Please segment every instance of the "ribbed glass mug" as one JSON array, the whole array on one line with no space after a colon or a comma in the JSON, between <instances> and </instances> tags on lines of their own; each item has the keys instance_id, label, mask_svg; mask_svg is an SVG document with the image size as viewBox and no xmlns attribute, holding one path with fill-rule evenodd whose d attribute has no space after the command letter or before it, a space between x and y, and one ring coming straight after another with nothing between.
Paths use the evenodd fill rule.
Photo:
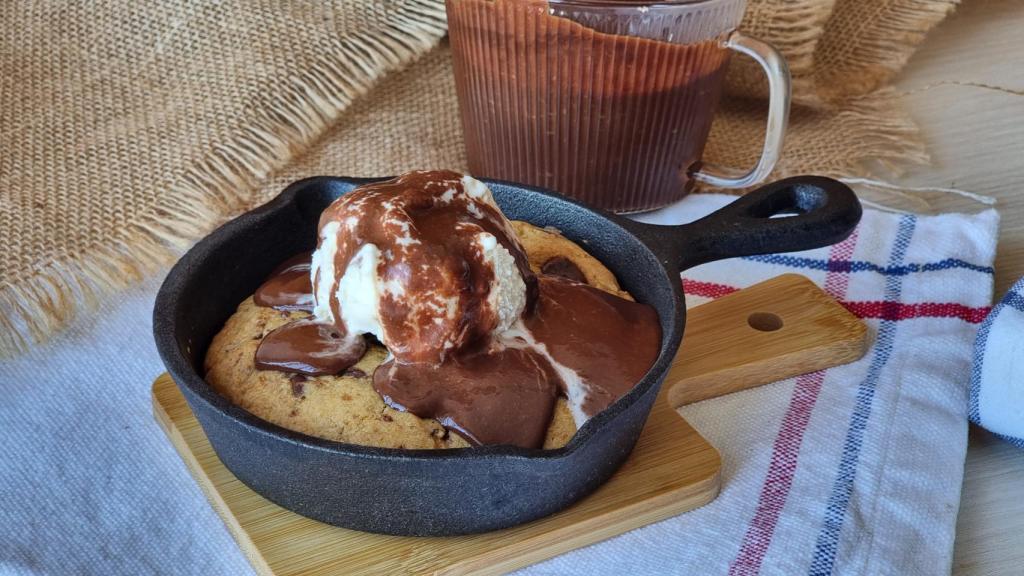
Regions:
<instances>
[{"instance_id":1,"label":"ribbed glass mug","mask_svg":"<svg viewBox=\"0 0 1024 576\"><path fill-rule=\"evenodd\" d=\"M747 0L673 0L657 2L618 0L446 0L457 90L470 170L476 176L508 180L556 190L602 208L620 212L637 212L661 207L682 198L697 180L726 189L748 187L765 179L780 155L789 110L790 80L784 59L769 45L736 31ZM731 52L745 53L761 64L771 87L767 131L761 159L751 170L735 170L700 163Z\"/></svg>"}]
</instances>

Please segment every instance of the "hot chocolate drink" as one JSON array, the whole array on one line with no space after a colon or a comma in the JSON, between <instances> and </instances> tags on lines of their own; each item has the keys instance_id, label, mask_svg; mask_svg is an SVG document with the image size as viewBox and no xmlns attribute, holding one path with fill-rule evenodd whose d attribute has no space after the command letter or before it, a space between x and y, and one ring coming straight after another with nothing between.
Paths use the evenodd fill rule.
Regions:
<instances>
[{"instance_id":1,"label":"hot chocolate drink","mask_svg":"<svg viewBox=\"0 0 1024 576\"><path fill-rule=\"evenodd\" d=\"M447 0L456 81L470 169L476 175L536 185L578 198L592 205L620 212L650 210L678 200L691 188L710 129L730 53L719 37L691 43L675 43L619 33L615 22L600 20L582 22L555 15L548 2L533 0Z\"/></svg>"}]
</instances>

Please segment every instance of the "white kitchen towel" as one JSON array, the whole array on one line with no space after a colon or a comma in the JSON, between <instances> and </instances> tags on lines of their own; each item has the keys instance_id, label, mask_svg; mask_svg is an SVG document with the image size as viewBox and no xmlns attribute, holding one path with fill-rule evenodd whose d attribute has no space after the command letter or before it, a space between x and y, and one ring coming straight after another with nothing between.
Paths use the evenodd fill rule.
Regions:
<instances>
[{"instance_id":1,"label":"white kitchen towel","mask_svg":"<svg viewBox=\"0 0 1024 576\"><path fill-rule=\"evenodd\" d=\"M1004 296L981 325L977 336L973 369L970 390L970 419L1018 447L1024 448L1024 278L1021 278Z\"/></svg>"},{"instance_id":2,"label":"white kitchen towel","mask_svg":"<svg viewBox=\"0 0 1024 576\"><path fill-rule=\"evenodd\" d=\"M870 324L876 343L859 362L686 407L681 412L723 455L723 487L720 496L707 506L527 568L525 574L948 574L966 445L968 385L974 335L991 302L992 271L998 219L995 212L927 217L895 215L868 210L855 236L835 247L790 255L754 257L701 266L685 273L690 306L785 272L807 274ZM156 282L107 300L98 314L28 355L0 363L0 574L250 574L250 568L152 418L148 387L162 370L150 336L150 312ZM692 220L730 201L730 197L698 195L643 219L672 224Z\"/></svg>"}]
</instances>

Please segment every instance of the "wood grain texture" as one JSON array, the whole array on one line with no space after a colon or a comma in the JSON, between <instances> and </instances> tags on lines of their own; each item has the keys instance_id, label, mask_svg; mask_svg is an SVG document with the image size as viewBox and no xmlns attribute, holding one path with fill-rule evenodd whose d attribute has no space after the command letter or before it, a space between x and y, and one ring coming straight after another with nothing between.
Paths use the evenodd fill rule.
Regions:
<instances>
[{"instance_id":1,"label":"wood grain texture","mask_svg":"<svg viewBox=\"0 0 1024 576\"><path fill-rule=\"evenodd\" d=\"M913 171L895 182L915 186L951 186L996 197L1001 218L1000 233L995 270L995 297L1000 298L1014 281L1024 275L1024 98L1024 85L1024 43L1019 32L1024 29L1024 5L1018 0L970 0L929 36L897 82L897 89L908 92L908 109L920 125L933 158L933 165ZM1024 453L972 425L970 435L954 553L953 572L957 575L1019 574L1024 563ZM976 211L977 203L954 196L940 194L925 196L936 211ZM976 87L972 83L996 88Z\"/></svg>"},{"instance_id":2,"label":"wood grain texture","mask_svg":"<svg viewBox=\"0 0 1024 576\"><path fill-rule=\"evenodd\" d=\"M996 263L995 295L1000 297L1024 272L1024 43L1019 35L1024 26L1024 7L1019 0L972 0L965 2L950 18L931 33L898 80L896 89L907 92L907 108L920 126L932 158L932 165L912 170L896 182L912 186L954 187L996 198L1001 220ZM950 211L973 212L985 207L969 199L940 193L921 195L936 213Z\"/></svg>"},{"instance_id":3,"label":"wood grain texture","mask_svg":"<svg viewBox=\"0 0 1024 576\"><path fill-rule=\"evenodd\" d=\"M712 500L719 491L720 458L716 450L678 416L672 407L856 360L867 348L867 327L805 277L787 273L688 311L686 341L663 387L637 445L626 464L598 491L565 511L519 527L478 535L449 538L414 538L376 535L333 527L300 516L271 503L243 485L220 462L182 396L168 375L161 375L153 384L154 414L213 505L260 574L405 573L480 574L503 573L698 507ZM767 323L780 318L783 326L768 332L751 327L751 314L768 314Z\"/></svg>"},{"instance_id":4,"label":"wood grain texture","mask_svg":"<svg viewBox=\"0 0 1024 576\"><path fill-rule=\"evenodd\" d=\"M418 573L497 575L704 505L719 493L720 455L666 403L664 392L657 400L636 448L622 468L603 487L568 509L526 525L479 535L442 538L423 538L374 535L330 526L298 515L269 502L238 481L220 462L174 382L164 373L153 384L154 415L257 572L264 575Z\"/></svg>"},{"instance_id":5,"label":"wood grain texture","mask_svg":"<svg viewBox=\"0 0 1024 576\"><path fill-rule=\"evenodd\" d=\"M797 274L784 274L689 310L682 347L666 379L669 403L676 407L779 380L855 361L863 356L870 344L866 325L805 277ZM781 319L781 327L776 328L773 318Z\"/></svg>"}]
</instances>

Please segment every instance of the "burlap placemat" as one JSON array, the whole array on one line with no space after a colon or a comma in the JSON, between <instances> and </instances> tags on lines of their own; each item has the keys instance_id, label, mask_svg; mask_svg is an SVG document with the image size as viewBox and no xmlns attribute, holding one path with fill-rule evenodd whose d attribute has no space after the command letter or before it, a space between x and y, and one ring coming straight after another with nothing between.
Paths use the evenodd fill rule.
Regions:
<instances>
[{"instance_id":1,"label":"burlap placemat","mask_svg":"<svg viewBox=\"0 0 1024 576\"><path fill-rule=\"evenodd\" d=\"M447 46L437 46L445 32L442 0L205 4L176 0L158 3L6 3L0 10L0 190L0 355L13 353L46 338L103 292L121 288L170 263L180 251L226 218L272 197L289 181L312 174L383 175L418 167L465 167ZM745 28L781 47L794 71L798 101L778 175L810 171L833 175L864 175L871 165L894 168L928 160L911 121L900 111L897 98L884 90L871 92L905 61L914 45L954 2L907 0L752 0ZM716 121L705 159L726 165L749 166L761 147L764 103L756 99L759 73L738 61L731 75L731 94ZM900 39L879 45L895 24ZM416 65L389 75L420 58Z\"/></svg>"},{"instance_id":2,"label":"burlap placemat","mask_svg":"<svg viewBox=\"0 0 1024 576\"><path fill-rule=\"evenodd\" d=\"M794 102L804 106L830 108L865 95L887 83L902 67L930 29L954 9L960 0L752 0L741 25L742 30L772 44L785 55L792 75ZM729 93L735 96L767 96L767 81L754 61L733 59L729 73Z\"/></svg>"}]
</instances>

